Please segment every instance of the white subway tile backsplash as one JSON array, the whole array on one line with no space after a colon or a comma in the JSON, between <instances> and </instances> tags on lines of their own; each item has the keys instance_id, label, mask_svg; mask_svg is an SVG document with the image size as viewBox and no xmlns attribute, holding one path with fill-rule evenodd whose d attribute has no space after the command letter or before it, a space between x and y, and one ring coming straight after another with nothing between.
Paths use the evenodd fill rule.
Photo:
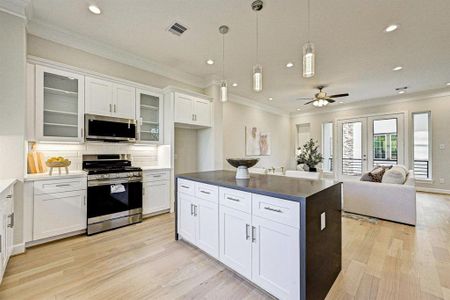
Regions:
<instances>
[{"instance_id":1,"label":"white subway tile backsplash","mask_svg":"<svg viewBox=\"0 0 450 300\"><path fill-rule=\"evenodd\" d=\"M42 152L46 160L51 157L57 156L61 156L70 160L72 163L69 169L72 170L82 170L82 161L83 155L94 154L130 154L133 165L141 167L157 166L162 162L159 162L159 156L165 156L170 155L170 146L144 145L109 144L99 143L73 144L41 143L43 144L37 144L36 150ZM164 165L166 165L165 158L164 160ZM28 148L31 149L31 143ZM162 146L164 148L157 149ZM162 152L165 155L161 155Z\"/></svg>"}]
</instances>

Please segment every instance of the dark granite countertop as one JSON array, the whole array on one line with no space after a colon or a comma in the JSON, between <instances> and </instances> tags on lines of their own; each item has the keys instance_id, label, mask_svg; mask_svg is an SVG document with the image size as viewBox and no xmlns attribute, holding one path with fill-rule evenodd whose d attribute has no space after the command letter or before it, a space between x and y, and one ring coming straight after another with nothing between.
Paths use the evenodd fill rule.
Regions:
<instances>
[{"instance_id":1,"label":"dark granite countertop","mask_svg":"<svg viewBox=\"0 0 450 300\"><path fill-rule=\"evenodd\" d=\"M270 196L298 202L321 191L340 183L340 182L332 180L312 180L273 175L255 174L250 174L250 180L239 180L235 179L235 171L230 171L220 170L218 171L212 171L181 174L177 175L176 177L219 186L236 189L248 192Z\"/></svg>"}]
</instances>

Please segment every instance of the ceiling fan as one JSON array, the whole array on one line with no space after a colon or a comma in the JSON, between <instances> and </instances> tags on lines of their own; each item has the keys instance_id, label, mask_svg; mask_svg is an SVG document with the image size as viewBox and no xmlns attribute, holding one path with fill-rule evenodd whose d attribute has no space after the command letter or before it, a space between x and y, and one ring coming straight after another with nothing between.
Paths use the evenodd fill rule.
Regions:
<instances>
[{"instance_id":1,"label":"ceiling fan","mask_svg":"<svg viewBox=\"0 0 450 300\"><path fill-rule=\"evenodd\" d=\"M318 107L322 107L335 102L334 98L346 97L350 95L348 93L338 94L328 96L326 92L322 91L326 86L319 86L315 87L319 90L319 92L315 94L313 98L309 97L304 97L296 99L299 100L311 100L303 105L308 105L312 103L314 106Z\"/></svg>"}]
</instances>

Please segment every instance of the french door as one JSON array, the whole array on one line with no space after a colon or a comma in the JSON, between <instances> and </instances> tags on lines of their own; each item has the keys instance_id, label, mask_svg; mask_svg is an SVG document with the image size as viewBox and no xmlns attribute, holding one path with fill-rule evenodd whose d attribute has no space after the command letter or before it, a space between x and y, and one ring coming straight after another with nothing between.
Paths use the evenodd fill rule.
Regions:
<instances>
[{"instance_id":1,"label":"french door","mask_svg":"<svg viewBox=\"0 0 450 300\"><path fill-rule=\"evenodd\" d=\"M338 178L359 177L364 173L369 171L376 165L389 165L404 164L405 157L404 154L405 137L404 130L404 114L390 114L388 115L381 115L359 118L340 120L337 123L338 136L337 145L337 152L338 162L336 170Z\"/></svg>"}]
</instances>

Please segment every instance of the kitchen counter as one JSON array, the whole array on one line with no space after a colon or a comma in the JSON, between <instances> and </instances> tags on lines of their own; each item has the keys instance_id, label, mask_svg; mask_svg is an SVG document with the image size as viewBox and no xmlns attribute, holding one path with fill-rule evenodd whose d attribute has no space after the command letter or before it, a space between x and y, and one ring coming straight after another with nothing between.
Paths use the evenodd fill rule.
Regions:
<instances>
[{"instance_id":1,"label":"kitchen counter","mask_svg":"<svg viewBox=\"0 0 450 300\"><path fill-rule=\"evenodd\" d=\"M273 176L261 174L251 174L249 180L239 180L235 179L235 171L229 171L222 170L215 171L181 174L176 177L224 187L232 188L248 192L284 199L298 202L326 189L341 183L331 180L314 180L304 179L282 176Z\"/></svg>"},{"instance_id":2,"label":"kitchen counter","mask_svg":"<svg viewBox=\"0 0 450 300\"><path fill-rule=\"evenodd\" d=\"M56 170L53 175L49 175L48 172L44 173L33 174L29 174L25 175L24 181L35 181L42 180L59 179L70 178L79 177L83 177L88 176L86 172L81 170L78 170L74 171L69 171L69 174L65 174L65 170L64 172L63 170L60 176Z\"/></svg>"},{"instance_id":3,"label":"kitchen counter","mask_svg":"<svg viewBox=\"0 0 450 300\"><path fill-rule=\"evenodd\" d=\"M158 170L168 170L172 169L170 167L158 166L148 166L144 167L140 167L143 171Z\"/></svg>"},{"instance_id":4,"label":"kitchen counter","mask_svg":"<svg viewBox=\"0 0 450 300\"><path fill-rule=\"evenodd\" d=\"M7 188L16 183L18 180L14 178L9 178L11 179L1 179L0 182L0 194L4 192Z\"/></svg>"}]
</instances>

